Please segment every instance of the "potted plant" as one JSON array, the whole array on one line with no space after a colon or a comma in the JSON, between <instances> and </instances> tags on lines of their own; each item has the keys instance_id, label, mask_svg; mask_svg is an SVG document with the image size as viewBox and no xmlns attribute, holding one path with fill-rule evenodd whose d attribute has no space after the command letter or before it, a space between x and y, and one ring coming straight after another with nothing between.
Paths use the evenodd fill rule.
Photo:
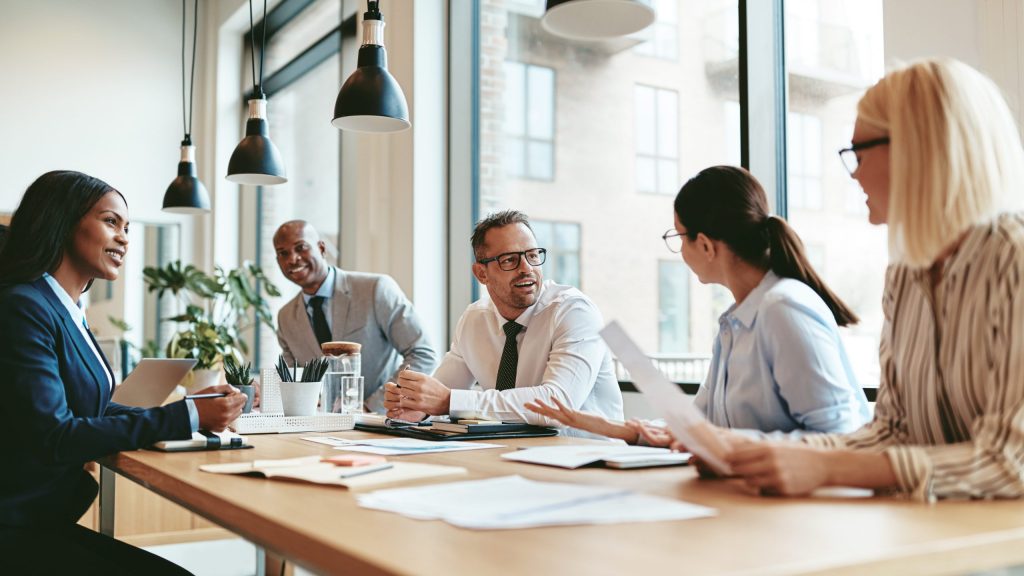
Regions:
<instances>
[{"instance_id":1,"label":"potted plant","mask_svg":"<svg viewBox=\"0 0 1024 576\"><path fill-rule=\"evenodd\" d=\"M247 363L242 365L235 361L234 357L229 355L224 358L224 365L227 382L247 396L247 399L242 411L244 413L250 413L253 405L254 391L253 378L251 374L251 363Z\"/></svg>"},{"instance_id":2,"label":"potted plant","mask_svg":"<svg viewBox=\"0 0 1024 576\"><path fill-rule=\"evenodd\" d=\"M144 280L150 292L156 291L159 299L168 291L180 300L185 312L168 319L182 325L182 329L173 336L167 346L166 355L171 358L193 358L198 361L192 373L193 382L185 384L191 391L216 384L220 381L220 369L225 358L232 357L239 359L248 352L248 346L240 336L243 331L260 322L274 330L272 316L266 298L279 296L280 292L267 278L259 266L247 261L241 267L227 271L218 266L212 276L191 265L183 265L179 260L162 267L147 267L143 270Z\"/></svg>"}]
</instances>

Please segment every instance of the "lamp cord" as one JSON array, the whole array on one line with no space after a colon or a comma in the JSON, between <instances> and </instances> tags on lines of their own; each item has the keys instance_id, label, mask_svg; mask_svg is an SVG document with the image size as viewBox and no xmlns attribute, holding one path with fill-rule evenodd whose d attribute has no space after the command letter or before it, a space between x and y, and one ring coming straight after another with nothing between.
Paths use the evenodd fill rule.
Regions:
<instances>
[{"instance_id":1,"label":"lamp cord","mask_svg":"<svg viewBox=\"0 0 1024 576\"><path fill-rule=\"evenodd\" d=\"M249 0L250 26L250 46L251 54L252 72L254 83L254 92L257 97L262 98L264 97L262 88L263 84L264 60L266 31L266 15L267 13L266 0L263 3L263 18L261 26L262 32L259 74L257 78L255 59L255 42L254 21L252 5L252 0Z\"/></svg>"},{"instance_id":2,"label":"lamp cord","mask_svg":"<svg viewBox=\"0 0 1024 576\"><path fill-rule=\"evenodd\" d=\"M194 0L194 18L191 75L189 82L187 107L186 104L186 82L185 78L186 58L186 23L187 19L186 4L186 0L182 0L182 89L183 123L184 137L183 144L187 145L191 145L191 135L193 104L194 82L196 50L198 19L198 0Z\"/></svg>"}]
</instances>

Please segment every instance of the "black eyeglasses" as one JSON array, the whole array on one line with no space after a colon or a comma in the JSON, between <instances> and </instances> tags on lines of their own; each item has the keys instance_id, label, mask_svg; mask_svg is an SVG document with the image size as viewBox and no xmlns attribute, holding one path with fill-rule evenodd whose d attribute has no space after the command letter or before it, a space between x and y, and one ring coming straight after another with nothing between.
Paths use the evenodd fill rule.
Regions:
<instances>
[{"instance_id":1,"label":"black eyeglasses","mask_svg":"<svg viewBox=\"0 0 1024 576\"><path fill-rule=\"evenodd\" d=\"M497 262L500 269L504 271L509 271L517 269L520 265L522 256L525 256L527 262L530 266L535 267L541 266L546 261L546 249L542 248L535 248L526 251L502 253L494 257L486 258L477 260L477 263L485 265L493 261Z\"/></svg>"},{"instance_id":2,"label":"black eyeglasses","mask_svg":"<svg viewBox=\"0 0 1024 576\"><path fill-rule=\"evenodd\" d=\"M673 229L668 229L662 236L662 238L669 250L674 253L678 253L681 252L684 234L681 234Z\"/></svg>"},{"instance_id":3,"label":"black eyeglasses","mask_svg":"<svg viewBox=\"0 0 1024 576\"><path fill-rule=\"evenodd\" d=\"M859 158L856 152L877 146L890 143L890 137L883 137L859 143L853 143L850 147L839 150L838 153L843 164L851 176L855 173L859 166Z\"/></svg>"}]
</instances>

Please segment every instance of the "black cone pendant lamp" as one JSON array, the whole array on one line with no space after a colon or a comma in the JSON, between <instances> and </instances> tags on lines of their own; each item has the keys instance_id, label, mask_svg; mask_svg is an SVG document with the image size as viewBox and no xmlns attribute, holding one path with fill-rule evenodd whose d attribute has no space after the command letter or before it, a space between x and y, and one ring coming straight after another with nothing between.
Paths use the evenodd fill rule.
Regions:
<instances>
[{"instance_id":1,"label":"black cone pendant lamp","mask_svg":"<svg viewBox=\"0 0 1024 576\"><path fill-rule=\"evenodd\" d=\"M368 0L368 7L363 19L363 39L358 55L358 67L342 86L336 101L332 125L343 130L382 133L403 131L411 127L406 99L400 86L387 69L387 55L384 46L383 32L385 24L377 0Z\"/></svg>"},{"instance_id":2,"label":"black cone pendant lamp","mask_svg":"<svg viewBox=\"0 0 1024 576\"><path fill-rule=\"evenodd\" d=\"M566 38L577 40L601 40L628 35L642 30L654 22L655 14L653 9L637 0L547 0L545 13L541 21L542 27L550 33Z\"/></svg>"},{"instance_id":3,"label":"black cone pendant lamp","mask_svg":"<svg viewBox=\"0 0 1024 576\"><path fill-rule=\"evenodd\" d=\"M248 100L248 116L245 136L236 147L229 160L227 180L241 184L260 185L275 185L285 183L287 179L284 163L279 151L270 139L267 119L267 101L262 89L263 55L265 48L266 14L266 0L264 0L264 10L263 31L261 43L259 76L256 75L254 30L252 11L252 0L249 0L250 20L251 55L253 73L255 98Z\"/></svg>"},{"instance_id":4,"label":"black cone pendant lamp","mask_svg":"<svg viewBox=\"0 0 1024 576\"><path fill-rule=\"evenodd\" d=\"M165 212L188 214L199 214L211 212L210 201L208 192L202 182L198 179L195 163L195 148L192 144L190 135L191 129L192 111L191 96L194 85L195 54L198 19L198 0L194 0L194 16L192 70L190 84L188 112L185 108L185 43L186 1L182 0L182 94L184 138L181 144L181 157L178 166L178 174L166 190L162 208Z\"/></svg>"}]
</instances>

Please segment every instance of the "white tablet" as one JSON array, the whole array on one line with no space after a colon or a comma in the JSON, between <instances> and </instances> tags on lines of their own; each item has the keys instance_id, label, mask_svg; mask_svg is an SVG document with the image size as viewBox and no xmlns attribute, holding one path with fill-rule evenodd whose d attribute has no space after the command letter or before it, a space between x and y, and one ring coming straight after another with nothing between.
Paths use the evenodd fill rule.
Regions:
<instances>
[{"instance_id":1,"label":"white tablet","mask_svg":"<svg viewBox=\"0 0 1024 576\"><path fill-rule=\"evenodd\" d=\"M113 402L127 406L149 408L162 405L175 387L185 376L198 361L194 359L164 359L144 358L120 385L116 387L112 398Z\"/></svg>"}]
</instances>

